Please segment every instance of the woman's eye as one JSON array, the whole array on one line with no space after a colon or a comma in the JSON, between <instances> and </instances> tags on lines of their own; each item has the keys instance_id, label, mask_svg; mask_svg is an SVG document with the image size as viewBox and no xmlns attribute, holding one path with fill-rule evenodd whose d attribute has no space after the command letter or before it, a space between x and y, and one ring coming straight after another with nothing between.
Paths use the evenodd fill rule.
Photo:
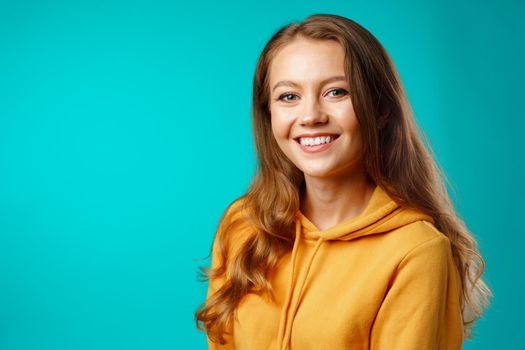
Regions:
<instances>
[{"instance_id":1,"label":"woman's eye","mask_svg":"<svg viewBox=\"0 0 525 350\"><path fill-rule=\"evenodd\" d=\"M278 97L278 100L285 101L285 102L290 101L294 101L294 98L298 97L298 96L292 93L284 93Z\"/></svg>"},{"instance_id":2,"label":"woman's eye","mask_svg":"<svg viewBox=\"0 0 525 350\"><path fill-rule=\"evenodd\" d=\"M349 93L344 89L340 88L338 88L336 89L330 90L327 94L333 97L342 96L343 96Z\"/></svg>"}]
</instances>

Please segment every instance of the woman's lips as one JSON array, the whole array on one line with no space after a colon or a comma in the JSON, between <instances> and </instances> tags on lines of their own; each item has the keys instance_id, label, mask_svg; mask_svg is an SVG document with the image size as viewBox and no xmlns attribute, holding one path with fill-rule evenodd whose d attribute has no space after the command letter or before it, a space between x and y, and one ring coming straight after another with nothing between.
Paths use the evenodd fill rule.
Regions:
<instances>
[{"instance_id":1,"label":"woman's lips","mask_svg":"<svg viewBox=\"0 0 525 350\"><path fill-rule=\"evenodd\" d=\"M318 145L308 145L304 143L313 143L311 142L307 142L303 141L301 144L301 137L295 139L295 140L303 152L308 153L317 153L322 152L326 150L331 147L334 142L336 141L339 136L340 135L324 135L326 136L330 136L330 139L328 143L322 143ZM309 137L306 139L312 139L316 137L314 137Z\"/></svg>"}]
</instances>

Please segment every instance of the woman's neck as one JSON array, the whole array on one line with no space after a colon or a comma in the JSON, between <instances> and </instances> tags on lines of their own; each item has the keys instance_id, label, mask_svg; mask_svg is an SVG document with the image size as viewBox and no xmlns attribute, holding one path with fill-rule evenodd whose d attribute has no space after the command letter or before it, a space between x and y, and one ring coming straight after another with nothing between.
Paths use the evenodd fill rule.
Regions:
<instances>
[{"instance_id":1,"label":"woman's neck","mask_svg":"<svg viewBox=\"0 0 525 350\"><path fill-rule=\"evenodd\" d=\"M305 191L301 203L301 212L314 224L320 229L323 230L330 228L345 220L350 219L360 214L366 207L373 192L375 185L371 183L365 173L364 172L354 173L349 176L338 178L318 178L305 176Z\"/></svg>"}]
</instances>

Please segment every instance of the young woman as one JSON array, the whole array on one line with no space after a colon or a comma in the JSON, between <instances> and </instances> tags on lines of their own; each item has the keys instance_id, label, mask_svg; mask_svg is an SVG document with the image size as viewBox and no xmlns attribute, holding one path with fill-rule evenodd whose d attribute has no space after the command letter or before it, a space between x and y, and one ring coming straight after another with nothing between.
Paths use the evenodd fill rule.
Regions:
<instances>
[{"instance_id":1,"label":"young woman","mask_svg":"<svg viewBox=\"0 0 525 350\"><path fill-rule=\"evenodd\" d=\"M253 86L253 128L259 166L247 193L230 204L220 220L212 249L212 269L203 269L209 280L208 296L195 315L198 328L206 330L209 349L295 349L299 350L316 349L460 349L464 338L471 337L470 329L488 304L491 292L480 278L484 267L476 242L454 210L439 171L416 126L394 65L382 46L367 30L351 20L336 15L314 15L299 23L292 23L279 30L266 45L257 63Z\"/></svg>"}]
</instances>

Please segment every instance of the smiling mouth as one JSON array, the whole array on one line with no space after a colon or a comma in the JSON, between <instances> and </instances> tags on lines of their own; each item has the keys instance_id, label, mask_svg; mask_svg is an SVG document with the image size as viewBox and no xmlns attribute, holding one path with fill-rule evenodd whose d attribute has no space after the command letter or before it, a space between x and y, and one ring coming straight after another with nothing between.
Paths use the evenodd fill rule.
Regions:
<instances>
[{"instance_id":1,"label":"smiling mouth","mask_svg":"<svg viewBox=\"0 0 525 350\"><path fill-rule=\"evenodd\" d=\"M306 137L300 137L293 139L303 147L311 147L318 146L331 143L339 137L339 135L324 135L326 136Z\"/></svg>"}]
</instances>

